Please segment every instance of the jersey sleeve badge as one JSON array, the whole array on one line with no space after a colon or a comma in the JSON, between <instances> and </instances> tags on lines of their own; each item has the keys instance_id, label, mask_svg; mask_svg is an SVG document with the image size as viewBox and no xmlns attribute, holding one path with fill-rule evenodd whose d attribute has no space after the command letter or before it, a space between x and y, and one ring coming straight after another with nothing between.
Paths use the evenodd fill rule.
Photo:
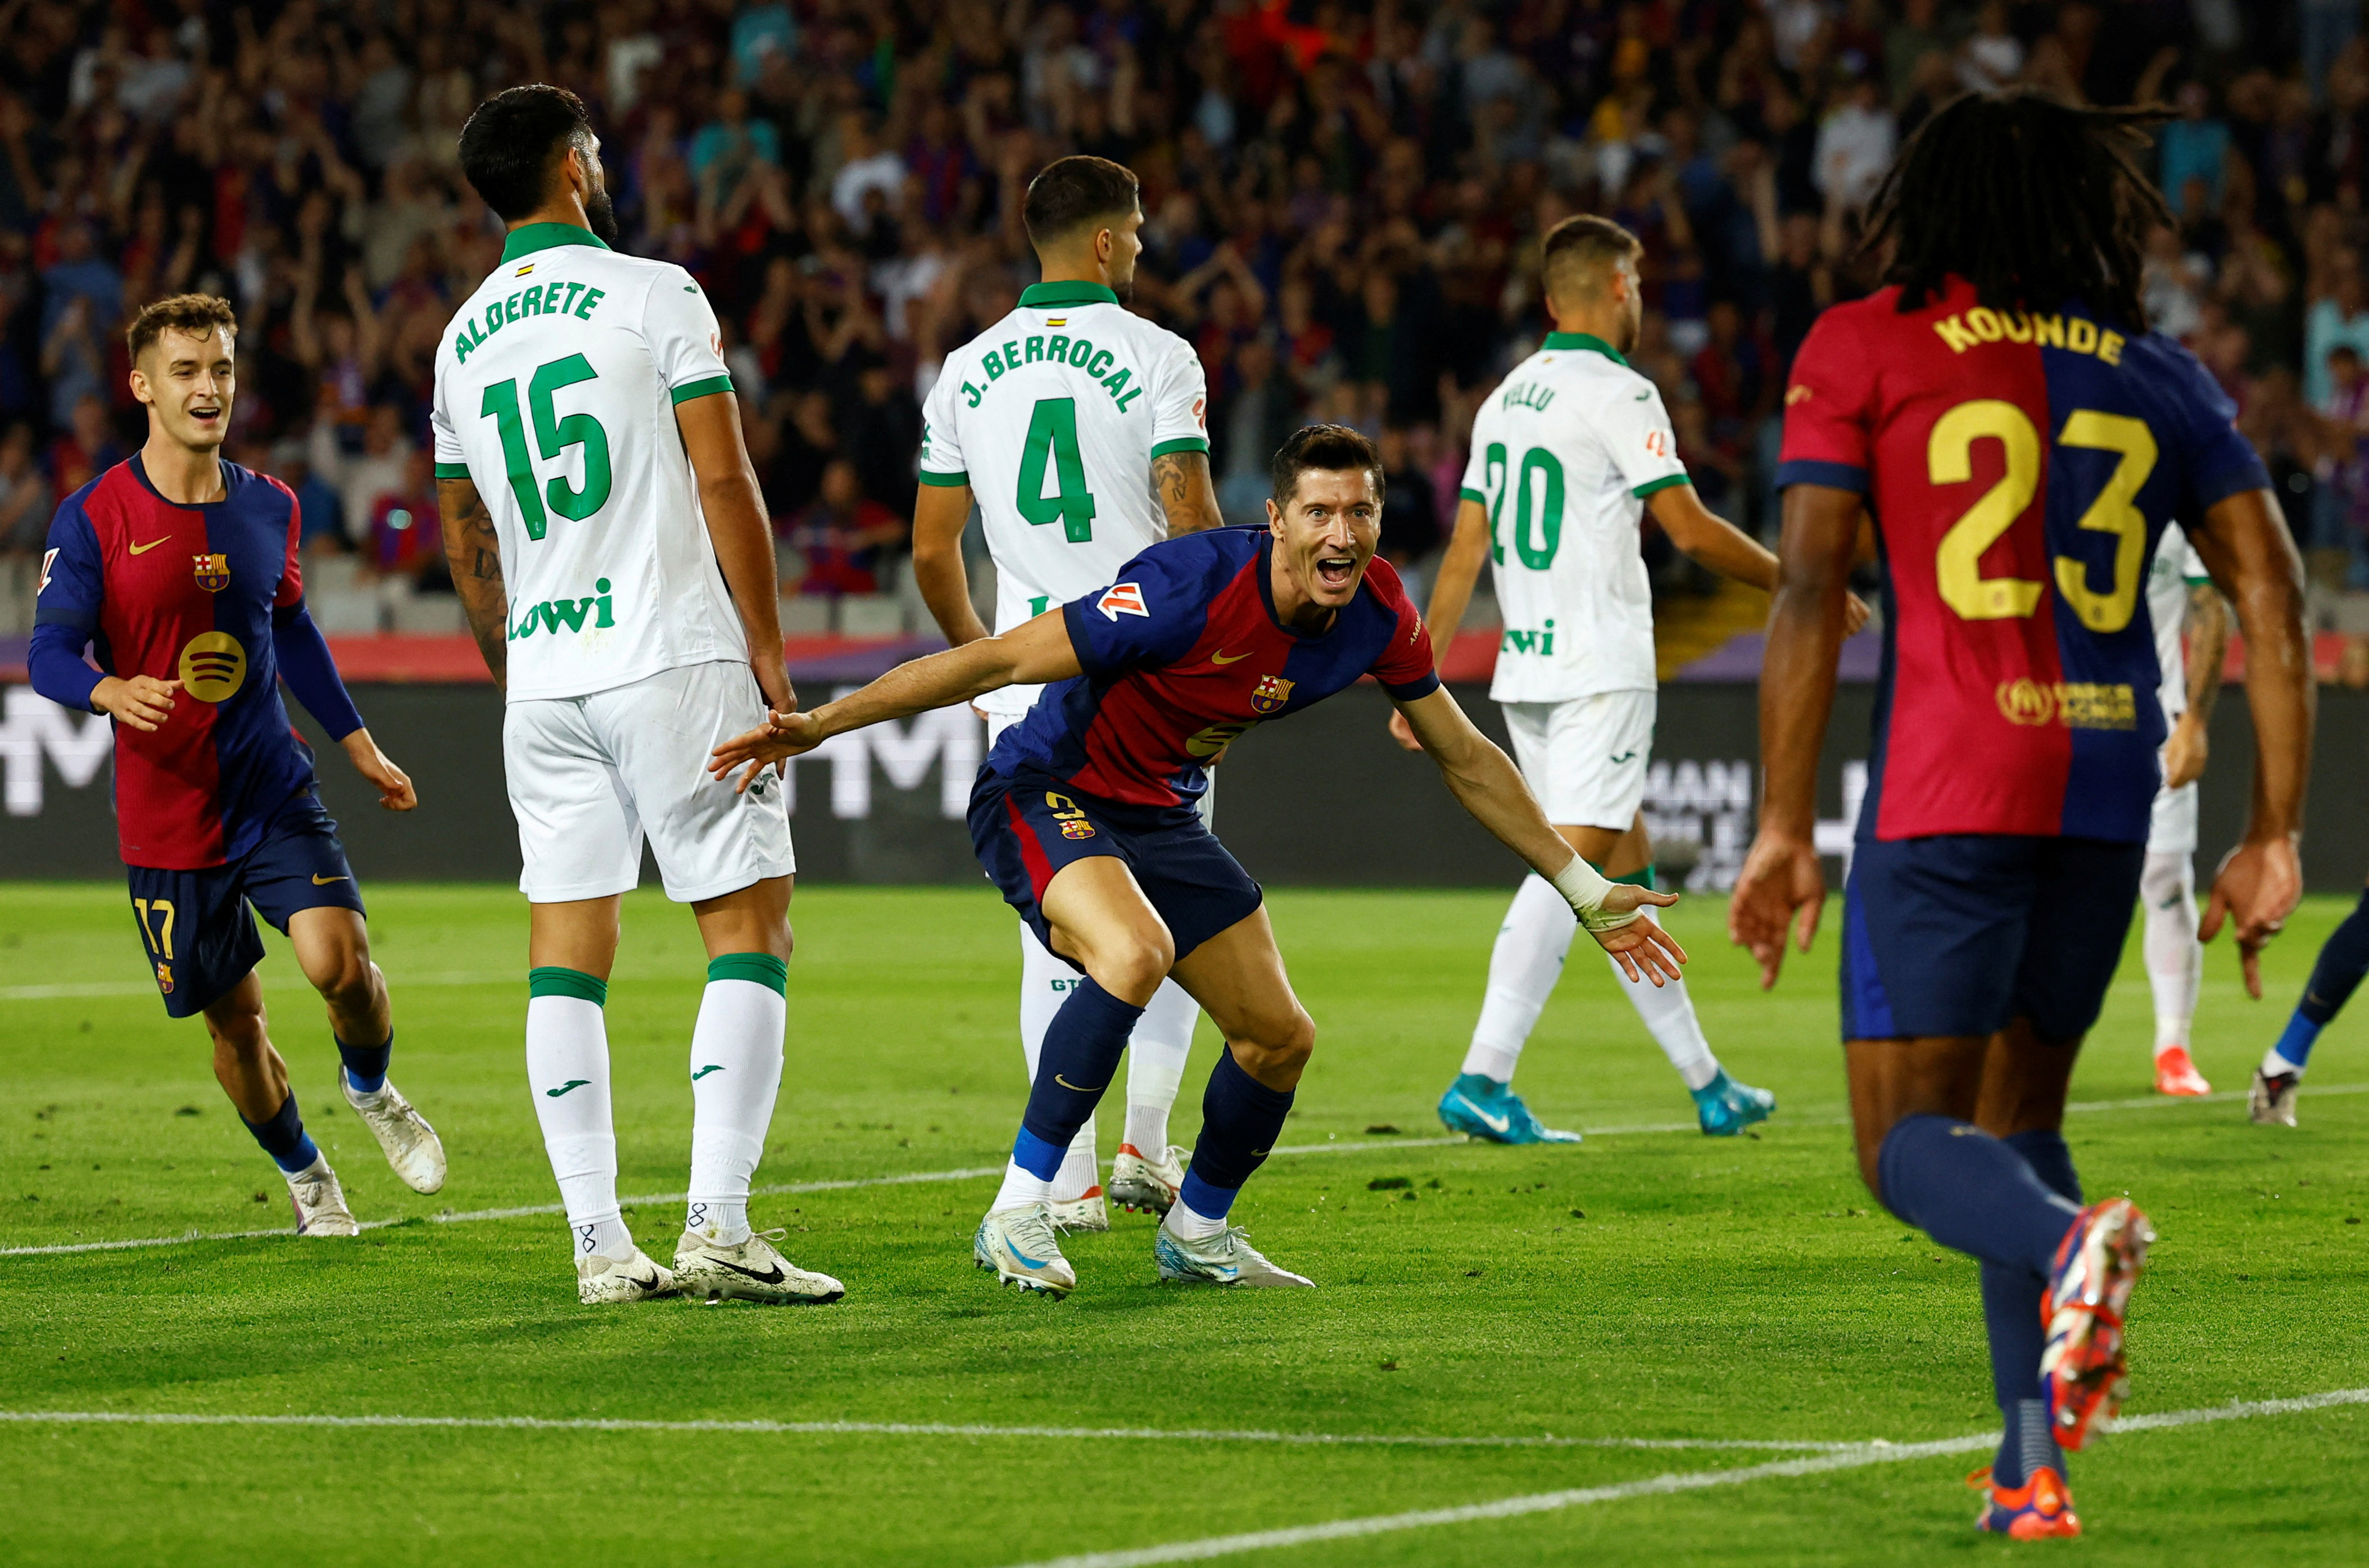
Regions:
<instances>
[{"instance_id":1,"label":"jersey sleeve badge","mask_svg":"<svg viewBox=\"0 0 2369 1568\"><path fill-rule=\"evenodd\" d=\"M1149 618L1149 612L1139 584L1130 581L1117 584L1104 592L1096 601L1096 608L1111 622L1116 623L1121 613Z\"/></svg>"},{"instance_id":2,"label":"jersey sleeve badge","mask_svg":"<svg viewBox=\"0 0 2369 1568\"><path fill-rule=\"evenodd\" d=\"M52 547L46 550L42 555L36 594L46 590L52 579L53 567L59 553L59 548Z\"/></svg>"}]
</instances>

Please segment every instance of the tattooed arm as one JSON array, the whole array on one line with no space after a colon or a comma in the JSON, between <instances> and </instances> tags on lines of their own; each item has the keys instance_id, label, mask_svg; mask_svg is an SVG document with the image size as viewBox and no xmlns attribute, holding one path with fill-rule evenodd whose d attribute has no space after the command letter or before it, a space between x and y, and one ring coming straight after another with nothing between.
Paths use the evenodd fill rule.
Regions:
<instances>
[{"instance_id":1,"label":"tattooed arm","mask_svg":"<svg viewBox=\"0 0 2369 1568\"><path fill-rule=\"evenodd\" d=\"M468 624L497 687L506 687L507 598L494 523L471 478L439 478L437 487L445 551L454 586Z\"/></svg>"},{"instance_id":2,"label":"tattooed arm","mask_svg":"<svg viewBox=\"0 0 2369 1568\"><path fill-rule=\"evenodd\" d=\"M1154 492L1163 510L1171 537L1220 526L1225 522L1217 503L1207 453L1181 450L1153 459L1150 471Z\"/></svg>"},{"instance_id":3,"label":"tattooed arm","mask_svg":"<svg viewBox=\"0 0 2369 1568\"><path fill-rule=\"evenodd\" d=\"M2201 776L2208 761L2208 723L2220 689L2228 640L2230 616L2219 589L2209 582L2191 584L2185 619L2187 708L2172 727L2161 755L2167 788L2178 788Z\"/></svg>"}]
</instances>

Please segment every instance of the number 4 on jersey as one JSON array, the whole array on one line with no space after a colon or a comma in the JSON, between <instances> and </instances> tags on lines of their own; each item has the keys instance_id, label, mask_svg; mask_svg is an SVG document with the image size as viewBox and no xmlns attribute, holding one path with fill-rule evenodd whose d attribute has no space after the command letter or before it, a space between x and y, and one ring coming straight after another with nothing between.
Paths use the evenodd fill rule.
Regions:
<instances>
[{"instance_id":1,"label":"number 4 on jersey","mask_svg":"<svg viewBox=\"0 0 2369 1568\"><path fill-rule=\"evenodd\" d=\"M1092 541L1092 522L1097 511L1094 498L1087 487L1077 434L1075 403L1071 397L1038 400L1034 408L1018 474L1016 508L1021 516L1035 526L1062 521L1068 543L1080 544ZM1059 487L1057 495L1045 495L1048 456Z\"/></svg>"}]
</instances>

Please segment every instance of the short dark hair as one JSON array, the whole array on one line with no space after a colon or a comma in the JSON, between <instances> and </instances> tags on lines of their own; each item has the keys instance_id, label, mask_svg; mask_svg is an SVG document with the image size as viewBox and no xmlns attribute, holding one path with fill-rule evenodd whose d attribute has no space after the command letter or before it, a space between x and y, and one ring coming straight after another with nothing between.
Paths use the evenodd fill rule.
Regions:
<instances>
[{"instance_id":1,"label":"short dark hair","mask_svg":"<svg viewBox=\"0 0 2369 1568\"><path fill-rule=\"evenodd\" d=\"M1290 435L1274 455L1270 467L1273 498L1279 509L1288 506L1295 495L1299 478L1306 471L1337 472L1362 469L1369 473L1377 503L1384 499L1385 481L1382 461L1375 443L1356 429L1337 423L1304 426Z\"/></svg>"},{"instance_id":2,"label":"short dark hair","mask_svg":"<svg viewBox=\"0 0 2369 1568\"><path fill-rule=\"evenodd\" d=\"M1022 216L1032 244L1039 249L1067 238L1095 219L1121 219L1135 209L1139 200L1139 183L1134 172L1113 161L1091 155L1070 155L1051 162L1032 179L1025 193Z\"/></svg>"},{"instance_id":3,"label":"short dark hair","mask_svg":"<svg viewBox=\"0 0 2369 1568\"><path fill-rule=\"evenodd\" d=\"M234 307L226 298L191 292L165 297L145 305L125 329L130 362L136 368L143 353L168 329L202 337L219 327L234 338L239 328Z\"/></svg>"},{"instance_id":4,"label":"short dark hair","mask_svg":"<svg viewBox=\"0 0 2369 1568\"><path fill-rule=\"evenodd\" d=\"M496 214L509 223L522 219L544 204L554 166L570 146L588 152L593 132L582 100L567 88L533 83L503 90L481 103L464 125L459 141L460 162L465 177Z\"/></svg>"},{"instance_id":5,"label":"short dark hair","mask_svg":"<svg viewBox=\"0 0 2369 1568\"><path fill-rule=\"evenodd\" d=\"M1565 218L1548 232L1541 246L1540 273L1544 291L1550 298L1567 298L1575 293L1593 293L1599 288L1598 274L1623 260L1632 261L1643 252L1641 240L1619 223L1599 216L1582 214Z\"/></svg>"}]
</instances>

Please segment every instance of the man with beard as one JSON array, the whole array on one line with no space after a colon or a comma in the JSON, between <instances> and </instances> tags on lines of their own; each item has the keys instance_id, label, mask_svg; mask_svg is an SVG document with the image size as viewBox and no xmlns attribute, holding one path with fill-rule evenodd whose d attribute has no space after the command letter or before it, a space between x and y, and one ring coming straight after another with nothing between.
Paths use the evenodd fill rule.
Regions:
<instances>
[{"instance_id":1,"label":"man with beard","mask_svg":"<svg viewBox=\"0 0 2369 1568\"><path fill-rule=\"evenodd\" d=\"M926 405L914 521L913 567L918 586L949 643L959 648L990 635L971 606L960 544L974 497L997 574L997 635L1116 579L1127 562L1157 541L1222 525L1209 469L1204 370L1191 344L1129 311L1142 219L1136 175L1118 164L1086 155L1051 162L1028 185L1023 214L1044 279L1023 292L1016 309L949 354ZM1113 1163L1108 1196L1132 1210L1166 1214L1183 1184L1184 1150L1168 1142L1168 1115L1179 1090L1199 1009L1175 982L1162 983L1131 1034L1125 1131ZM1024 1059L1033 1082L1047 1032L1077 982L1075 969L1047 950L1024 921L1020 1019ZM1047 1200L1054 1225L1064 1230L1108 1230L1092 1116L1060 1154ZM1042 687L1015 683L979 695L991 745L1028 713ZM1206 824L1211 797L1205 787L1196 800Z\"/></svg>"},{"instance_id":2,"label":"man with beard","mask_svg":"<svg viewBox=\"0 0 2369 1568\"><path fill-rule=\"evenodd\" d=\"M676 1291L784 1304L838 1300L840 1282L795 1268L748 1223L747 1202L783 1071L793 856L783 792L772 781L741 794L704 780L699 762L715 743L793 703L777 620L772 542L713 314L699 287L681 267L618 255L597 141L574 94L541 84L500 92L474 112L459 141L463 172L509 229L500 265L453 319L438 351L433 419L439 507L454 583L490 671L506 688L505 764L532 910L526 1055L532 1096L566 1207L583 1302L624 1302ZM621 894L635 886L647 830L670 898L692 905L710 961L687 1070L695 1105L688 1214L670 1273L639 1252L619 1213L603 1004L618 937Z\"/></svg>"}]
</instances>

